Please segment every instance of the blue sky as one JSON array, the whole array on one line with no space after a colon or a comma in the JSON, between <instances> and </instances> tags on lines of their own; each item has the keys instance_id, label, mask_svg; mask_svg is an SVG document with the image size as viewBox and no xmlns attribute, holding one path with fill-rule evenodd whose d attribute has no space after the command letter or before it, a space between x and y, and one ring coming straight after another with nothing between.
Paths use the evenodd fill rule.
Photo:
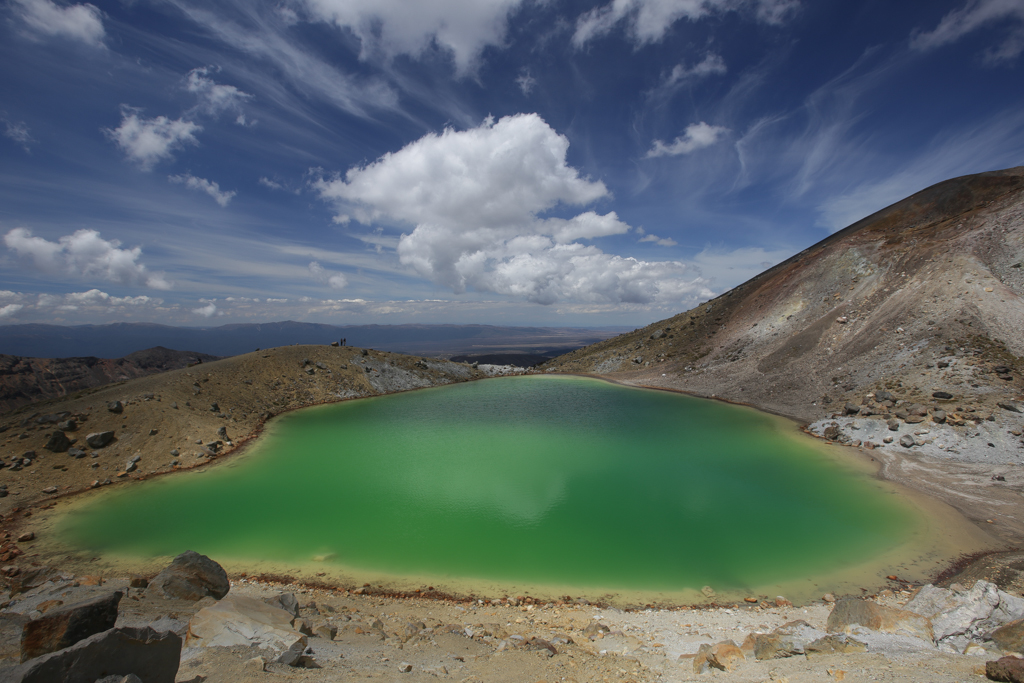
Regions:
<instances>
[{"instance_id":1,"label":"blue sky","mask_svg":"<svg viewBox=\"0 0 1024 683\"><path fill-rule=\"evenodd\" d=\"M116 0L79 4L49 0L5 0L0 18L0 324L144 321L196 326L289 319L343 324L429 322L541 325L639 325L677 313L722 292L865 215L947 177L1024 164L1024 0L966 0L813 2L802 0Z\"/></svg>"}]
</instances>

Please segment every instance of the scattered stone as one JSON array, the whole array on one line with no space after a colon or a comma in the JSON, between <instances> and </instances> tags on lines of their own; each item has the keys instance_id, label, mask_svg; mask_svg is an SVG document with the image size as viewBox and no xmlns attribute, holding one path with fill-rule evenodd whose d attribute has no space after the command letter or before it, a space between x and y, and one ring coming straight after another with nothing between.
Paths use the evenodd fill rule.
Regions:
<instances>
[{"instance_id":1,"label":"scattered stone","mask_svg":"<svg viewBox=\"0 0 1024 683\"><path fill-rule=\"evenodd\" d=\"M1011 412L1018 413L1024 413L1024 406L1020 402L1007 400L1009 401L1001 401L997 403L999 407Z\"/></svg>"},{"instance_id":2,"label":"scattered stone","mask_svg":"<svg viewBox=\"0 0 1024 683\"><path fill-rule=\"evenodd\" d=\"M905 448L910 448L916 445L916 442L913 436L909 434L905 434L900 437L899 445Z\"/></svg>"},{"instance_id":3,"label":"scattered stone","mask_svg":"<svg viewBox=\"0 0 1024 683\"><path fill-rule=\"evenodd\" d=\"M89 448L99 449L105 447L113 441L114 437L114 431L105 431L88 434L85 441Z\"/></svg>"},{"instance_id":4,"label":"scattered stone","mask_svg":"<svg viewBox=\"0 0 1024 683\"><path fill-rule=\"evenodd\" d=\"M110 594L73 604L54 610L25 624L22 632L21 645L21 662L66 648L92 635L114 628L118 614L118 605L124 593L116 591Z\"/></svg>"},{"instance_id":5,"label":"scattered stone","mask_svg":"<svg viewBox=\"0 0 1024 683\"><path fill-rule=\"evenodd\" d=\"M988 637L1002 650L1013 652L1024 652L1024 619L1018 619L1003 625L990 633Z\"/></svg>"},{"instance_id":6,"label":"scattered stone","mask_svg":"<svg viewBox=\"0 0 1024 683\"><path fill-rule=\"evenodd\" d=\"M119 414L123 412L124 407L121 401L117 400L112 402L108 403L107 407L108 411L112 413Z\"/></svg>"},{"instance_id":7,"label":"scattered stone","mask_svg":"<svg viewBox=\"0 0 1024 683\"><path fill-rule=\"evenodd\" d=\"M292 615L292 618L297 618L299 615L299 606L295 595L291 593L284 593L269 597L264 599L264 602L271 606L285 611Z\"/></svg>"},{"instance_id":8,"label":"scattered stone","mask_svg":"<svg viewBox=\"0 0 1024 683\"><path fill-rule=\"evenodd\" d=\"M18 542L28 542L33 541L36 537L34 532L26 532L18 536Z\"/></svg>"},{"instance_id":9,"label":"scattered stone","mask_svg":"<svg viewBox=\"0 0 1024 683\"><path fill-rule=\"evenodd\" d=\"M932 413L932 418L934 422L941 424L945 422L947 417L947 413L943 410L939 409L935 409Z\"/></svg>"},{"instance_id":10,"label":"scattered stone","mask_svg":"<svg viewBox=\"0 0 1024 683\"><path fill-rule=\"evenodd\" d=\"M148 578L138 575L133 575L130 579L129 585L131 588L142 589L147 588L149 584Z\"/></svg>"},{"instance_id":11,"label":"scattered stone","mask_svg":"<svg viewBox=\"0 0 1024 683\"><path fill-rule=\"evenodd\" d=\"M28 661L16 668L5 672L4 683L84 683L102 680L111 676L122 676L121 680L133 675L147 683L174 683L178 669L182 646L182 639L172 632L159 632L149 627L120 627L107 630L84 639L71 646Z\"/></svg>"},{"instance_id":12,"label":"scattered stone","mask_svg":"<svg viewBox=\"0 0 1024 683\"><path fill-rule=\"evenodd\" d=\"M314 633L312 623L309 619L303 618L297 618L292 621L292 626L294 630L306 636L312 637Z\"/></svg>"},{"instance_id":13,"label":"scattered stone","mask_svg":"<svg viewBox=\"0 0 1024 683\"><path fill-rule=\"evenodd\" d=\"M867 645L864 643L844 634L829 634L806 645L804 649L804 654L809 658L816 655L835 654L863 653L867 651Z\"/></svg>"},{"instance_id":14,"label":"scattered stone","mask_svg":"<svg viewBox=\"0 0 1024 683\"><path fill-rule=\"evenodd\" d=\"M57 423L57 429L64 431L73 431L77 430L78 424L76 419L73 418Z\"/></svg>"},{"instance_id":15,"label":"scattered stone","mask_svg":"<svg viewBox=\"0 0 1024 683\"><path fill-rule=\"evenodd\" d=\"M337 627L331 624L325 624L318 625L314 631L315 636L328 640L333 640L337 634Z\"/></svg>"},{"instance_id":16,"label":"scattered stone","mask_svg":"<svg viewBox=\"0 0 1024 683\"><path fill-rule=\"evenodd\" d=\"M1006 656L999 659L986 662L985 671L987 678L991 680L1012 683L1024 683L1024 660L1018 658L1013 656Z\"/></svg>"},{"instance_id":17,"label":"scattered stone","mask_svg":"<svg viewBox=\"0 0 1024 683\"><path fill-rule=\"evenodd\" d=\"M410 663L406 662L402 662L399 666L399 671L402 673L410 673L413 667Z\"/></svg>"},{"instance_id":18,"label":"scattered stone","mask_svg":"<svg viewBox=\"0 0 1024 683\"><path fill-rule=\"evenodd\" d=\"M945 400L949 400L953 398L953 396L951 393L943 391L936 391L932 393L932 397L936 399Z\"/></svg>"},{"instance_id":19,"label":"scattered stone","mask_svg":"<svg viewBox=\"0 0 1024 683\"><path fill-rule=\"evenodd\" d=\"M898 431L899 427L899 420L895 418L891 418L887 420L887 426L890 431Z\"/></svg>"},{"instance_id":20,"label":"scattered stone","mask_svg":"<svg viewBox=\"0 0 1024 683\"><path fill-rule=\"evenodd\" d=\"M266 671L266 661L263 657L257 656L245 661L243 665L243 669L248 672L262 672Z\"/></svg>"},{"instance_id":21,"label":"scattered stone","mask_svg":"<svg viewBox=\"0 0 1024 683\"><path fill-rule=\"evenodd\" d=\"M186 551L175 558L172 563L153 578L147 589L147 593L169 598L196 600L209 596L219 600L225 597L231 587L225 571L220 565L206 556L192 551Z\"/></svg>"}]
</instances>

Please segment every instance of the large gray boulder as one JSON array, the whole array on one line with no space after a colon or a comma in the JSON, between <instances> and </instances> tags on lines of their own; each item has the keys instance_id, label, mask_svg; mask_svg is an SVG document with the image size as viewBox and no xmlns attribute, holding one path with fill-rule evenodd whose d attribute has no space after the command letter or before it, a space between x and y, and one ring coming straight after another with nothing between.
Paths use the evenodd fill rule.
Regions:
<instances>
[{"instance_id":1,"label":"large gray boulder","mask_svg":"<svg viewBox=\"0 0 1024 683\"><path fill-rule=\"evenodd\" d=\"M225 571L219 564L208 557L190 550L175 557L171 564L150 581L146 590L148 594L173 599L179 599L196 601L208 596L219 600L226 596L231 586Z\"/></svg>"},{"instance_id":2,"label":"large gray boulder","mask_svg":"<svg viewBox=\"0 0 1024 683\"><path fill-rule=\"evenodd\" d=\"M138 628L122 627L107 630L80 641L71 646L28 661L7 673L4 683L91 683L107 677L135 675L145 683L174 683L178 669L182 646L182 639L173 633L157 631L149 627Z\"/></svg>"},{"instance_id":3,"label":"large gray boulder","mask_svg":"<svg viewBox=\"0 0 1024 683\"><path fill-rule=\"evenodd\" d=\"M123 595L120 590L108 594L55 609L36 619L30 621L23 626L21 641L21 658L22 662L68 647L95 634L114 628L118 615L118 605Z\"/></svg>"},{"instance_id":4,"label":"large gray boulder","mask_svg":"<svg viewBox=\"0 0 1024 683\"><path fill-rule=\"evenodd\" d=\"M980 579L969 590L955 583L951 588L941 588L930 584L921 588L911 601L907 603L906 609L929 618L932 624L935 640L940 642L959 637L975 640L1010 622L1024 617L1024 600L1002 591L994 584Z\"/></svg>"},{"instance_id":5,"label":"large gray boulder","mask_svg":"<svg viewBox=\"0 0 1024 683\"><path fill-rule=\"evenodd\" d=\"M253 646L274 651L276 661L290 665L297 664L307 644L306 636L294 629L292 623L294 618L290 612L251 597L232 595L196 613L190 621L186 641L188 647L210 647Z\"/></svg>"}]
</instances>

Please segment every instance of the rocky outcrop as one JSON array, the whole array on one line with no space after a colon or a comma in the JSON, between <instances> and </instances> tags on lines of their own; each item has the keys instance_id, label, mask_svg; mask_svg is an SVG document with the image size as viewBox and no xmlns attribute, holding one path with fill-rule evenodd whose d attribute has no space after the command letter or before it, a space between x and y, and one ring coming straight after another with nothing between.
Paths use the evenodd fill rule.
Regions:
<instances>
[{"instance_id":1,"label":"rocky outcrop","mask_svg":"<svg viewBox=\"0 0 1024 683\"><path fill-rule=\"evenodd\" d=\"M109 676L126 676L133 674L146 683L174 683L178 669L182 646L181 637L169 632L160 632L148 627L141 628L123 627L110 629L80 641L71 646L28 661L8 673L4 683L91 683Z\"/></svg>"},{"instance_id":2,"label":"rocky outcrop","mask_svg":"<svg viewBox=\"0 0 1024 683\"><path fill-rule=\"evenodd\" d=\"M118 615L118 605L123 595L121 591L115 591L110 594L55 609L25 624L23 628L21 643L21 661L23 662L70 646L97 633L114 628Z\"/></svg>"},{"instance_id":3,"label":"rocky outcrop","mask_svg":"<svg viewBox=\"0 0 1024 683\"><path fill-rule=\"evenodd\" d=\"M220 600L226 596L230 588L230 583L224 569L217 563L206 556L192 551L187 551L174 558L171 564L153 578L146 589L147 594L169 598L195 601L208 596Z\"/></svg>"},{"instance_id":4,"label":"rocky outcrop","mask_svg":"<svg viewBox=\"0 0 1024 683\"><path fill-rule=\"evenodd\" d=\"M929 619L915 612L888 607L866 600L847 598L837 601L827 621L827 630L831 633L848 633L855 632L855 627L859 626L876 632L910 636L929 641L933 640L932 624Z\"/></svg>"}]
</instances>

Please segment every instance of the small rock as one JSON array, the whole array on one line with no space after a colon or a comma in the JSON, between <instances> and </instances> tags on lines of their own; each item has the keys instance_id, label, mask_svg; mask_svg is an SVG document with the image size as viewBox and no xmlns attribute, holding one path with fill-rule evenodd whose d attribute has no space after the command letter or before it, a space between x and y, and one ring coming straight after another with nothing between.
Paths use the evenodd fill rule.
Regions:
<instances>
[{"instance_id":1,"label":"small rock","mask_svg":"<svg viewBox=\"0 0 1024 683\"><path fill-rule=\"evenodd\" d=\"M33 541L36 537L34 532L27 532L18 536L18 542L26 542Z\"/></svg>"},{"instance_id":2,"label":"small rock","mask_svg":"<svg viewBox=\"0 0 1024 683\"><path fill-rule=\"evenodd\" d=\"M112 413L119 414L123 412L124 407L121 401L119 400L108 403L107 407L108 411Z\"/></svg>"},{"instance_id":3,"label":"small rock","mask_svg":"<svg viewBox=\"0 0 1024 683\"><path fill-rule=\"evenodd\" d=\"M412 670L412 664L404 662L399 665L399 671L402 673L410 673Z\"/></svg>"},{"instance_id":4,"label":"small rock","mask_svg":"<svg viewBox=\"0 0 1024 683\"><path fill-rule=\"evenodd\" d=\"M86 443L88 447L97 449L105 447L113 441L114 437L114 431L105 431L103 432L91 433L86 438Z\"/></svg>"},{"instance_id":5,"label":"small rock","mask_svg":"<svg viewBox=\"0 0 1024 683\"><path fill-rule=\"evenodd\" d=\"M1001 401L997 403L999 407L1011 412L1018 413L1024 413L1024 407L1021 403L1014 401Z\"/></svg>"},{"instance_id":6,"label":"small rock","mask_svg":"<svg viewBox=\"0 0 1024 683\"><path fill-rule=\"evenodd\" d=\"M259 656L257 656L245 661L243 665L244 670L252 672L264 672L266 669L266 660Z\"/></svg>"},{"instance_id":7,"label":"small rock","mask_svg":"<svg viewBox=\"0 0 1024 683\"><path fill-rule=\"evenodd\" d=\"M908 434L904 434L904 435L900 437L899 443L902 447L906 448L910 448L916 445L915 440L913 436Z\"/></svg>"},{"instance_id":8,"label":"small rock","mask_svg":"<svg viewBox=\"0 0 1024 683\"><path fill-rule=\"evenodd\" d=\"M953 398L953 396L951 393L943 391L936 391L932 393L932 397L936 399L945 400L949 400Z\"/></svg>"}]
</instances>

